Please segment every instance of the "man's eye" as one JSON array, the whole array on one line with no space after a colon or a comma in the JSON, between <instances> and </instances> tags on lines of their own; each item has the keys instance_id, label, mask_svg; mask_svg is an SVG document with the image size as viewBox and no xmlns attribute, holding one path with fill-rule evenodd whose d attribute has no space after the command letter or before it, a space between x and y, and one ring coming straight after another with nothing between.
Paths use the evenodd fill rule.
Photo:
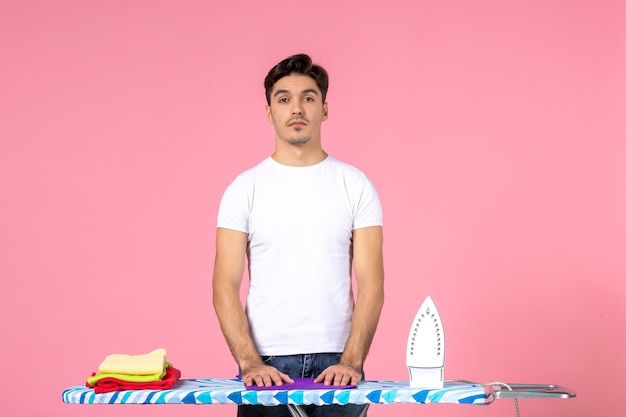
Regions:
<instances>
[{"instance_id":1,"label":"man's eye","mask_svg":"<svg viewBox=\"0 0 626 417\"><path fill-rule=\"evenodd\" d=\"M281 97L283 98L279 98L278 101L280 103L285 103L289 100L285 97Z\"/></svg>"},{"instance_id":2,"label":"man's eye","mask_svg":"<svg viewBox=\"0 0 626 417\"><path fill-rule=\"evenodd\" d=\"M314 101L313 97L306 97L305 96L304 101L310 102Z\"/></svg>"}]
</instances>

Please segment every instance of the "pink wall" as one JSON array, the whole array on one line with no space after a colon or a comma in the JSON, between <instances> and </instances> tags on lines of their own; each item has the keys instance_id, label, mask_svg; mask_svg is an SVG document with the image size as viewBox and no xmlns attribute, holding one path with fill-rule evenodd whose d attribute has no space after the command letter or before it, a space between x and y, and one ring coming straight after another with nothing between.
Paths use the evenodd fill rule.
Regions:
<instances>
[{"instance_id":1,"label":"pink wall","mask_svg":"<svg viewBox=\"0 0 626 417\"><path fill-rule=\"evenodd\" d=\"M625 370L626 237L625 8L622 1L333 1L294 3L270 0L262 2L156 1L6 1L0 2L0 269L4 290L0 305L3 367L1 415L19 416L168 416L234 416L232 406L81 406L61 404L62 389L83 382L107 353L141 353L164 346L184 377L232 377L236 372L210 305L216 210L222 191L237 173L270 154L274 134L264 115L263 76L274 63L292 53L307 52L331 72L330 117L323 130L327 151L365 170L376 185L384 202L387 302L366 370L369 379L408 379L404 364L405 338L414 313L426 294L433 296L443 316L447 336L446 378L562 384L579 392L575 400L521 400L522 416L618 416L625 411L617 398ZM479 416L514 415L512 401L501 400L490 406L373 406L370 415Z\"/></svg>"}]
</instances>

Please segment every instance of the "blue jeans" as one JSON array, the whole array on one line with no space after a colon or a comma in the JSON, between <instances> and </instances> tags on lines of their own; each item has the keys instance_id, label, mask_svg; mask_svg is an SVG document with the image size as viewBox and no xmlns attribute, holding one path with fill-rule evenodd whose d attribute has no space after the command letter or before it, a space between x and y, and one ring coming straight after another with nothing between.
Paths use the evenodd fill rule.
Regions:
<instances>
[{"instance_id":1,"label":"blue jeans","mask_svg":"<svg viewBox=\"0 0 626 417\"><path fill-rule=\"evenodd\" d=\"M312 354L277 356L262 357L263 361L268 365L272 366L293 378L312 378L316 377L326 368L339 362L341 357L341 353L316 353ZM302 406L310 417L346 417L357 416L364 406L362 405L349 404L345 405L336 405L318 406L312 405ZM239 405L237 417L292 417L286 406L282 405L278 406L267 406Z\"/></svg>"}]
</instances>

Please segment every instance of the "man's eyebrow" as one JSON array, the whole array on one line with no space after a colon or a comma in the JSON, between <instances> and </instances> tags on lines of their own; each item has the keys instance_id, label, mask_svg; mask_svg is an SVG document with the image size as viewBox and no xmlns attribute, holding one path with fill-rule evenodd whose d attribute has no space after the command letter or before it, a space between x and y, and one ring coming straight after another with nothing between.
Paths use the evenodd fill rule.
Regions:
<instances>
[{"instance_id":1,"label":"man's eyebrow","mask_svg":"<svg viewBox=\"0 0 626 417\"><path fill-rule=\"evenodd\" d=\"M313 93L311 94L319 95L319 93L316 89L310 88L311 89L306 89L301 92L302 94L306 94ZM280 90L276 90L273 95L274 97L281 94L285 94L290 93L290 91L286 89L278 89Z\"/></svg>"},{"instance_id":2,"label":"man's eyebrow","mask_svg":"<svg viewBox=\"0 0 626 417\"><path fill-rule=\"evenodd\" d=\"M306 89L302 91L303 94L314 93L312 94L319 95L319 93L316 89L310 88L311 89Z\"/></svg>"}]
</instances>

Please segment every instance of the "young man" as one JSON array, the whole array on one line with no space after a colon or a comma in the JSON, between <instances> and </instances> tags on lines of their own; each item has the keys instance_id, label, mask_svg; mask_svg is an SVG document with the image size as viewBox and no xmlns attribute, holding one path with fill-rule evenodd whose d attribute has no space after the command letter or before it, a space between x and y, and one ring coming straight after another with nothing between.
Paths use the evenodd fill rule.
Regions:
<instances>
[{"instance_id":1,"label":"young man","mask_svg":"<svg viewBox=\"0 0 626 417\"><path fill-rule=\"evenodd\" d=\"M383 303L382 213L378 196L372 184L359 170L328 155L321 146L321 126L328 116L327 92L328 76L324 68L313 64L307 55L295 55L282 61L270 70L265 80L267 119L275 128L275 151L269 158L238 176L224 193L219 209L213 287L213 302L224 335L246 385L271 386L292 383L295 377L312 378L323 384L341 386L359 383L363 374L363 365L374 335ZM239 416L290 416L286 407L239 406ZM345 416L358 414L360 406L325 406L309 409L310 414ZM239 296L247 255L250 284L245 310ZM357 283L357 302L352 298L352 269Z\"/></svg>"}]
</instances>

